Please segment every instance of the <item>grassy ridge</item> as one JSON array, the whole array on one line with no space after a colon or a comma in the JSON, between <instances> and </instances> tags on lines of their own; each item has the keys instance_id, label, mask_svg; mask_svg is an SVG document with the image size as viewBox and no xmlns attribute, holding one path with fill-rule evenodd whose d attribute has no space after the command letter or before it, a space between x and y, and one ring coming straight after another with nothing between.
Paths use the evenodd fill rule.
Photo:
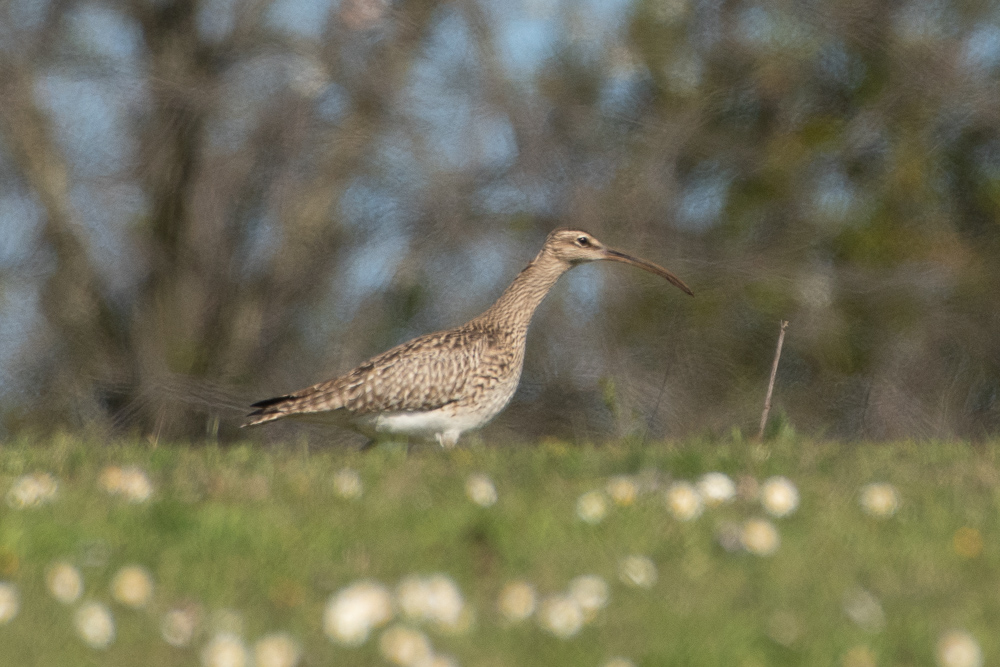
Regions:
<instances>
[{"instance_id":1,"label":"grassy ridge","mask_svg":"<svg viewBox=\"0 0 1000 667\"><path fill-rule=\"evenodd\" d=\"M0 494L25 473L48 471L60 485L52 503L23 509L0 505L0 580L16 584L22 597L18 616L0 628L0 644L13 665L55 664L196 665L212 625L208 622L187 648L171 647L160 638L159 621L170 607L188 603L210 613L223 608L239 611L247 641L277 630L289 632L303 647L302 664L386 665L375 637L357 649L340 646L323 635L322 612L331 594L359 579L375 579L392 588L406 575L446 572L458 585L476 617L468 631L446 634L427 631L435 647L465 665L601 665L611 656L624 655L639 665L929 665L942 632L964 628L979 642L988 665L1000 655L995 623L1000 616L1000 443L920 442L850 445L788 438L760 446L733 439L581 447L556 441L521 447L379 449L366 453L290 447L111 444L65 437L49 443L17 441L0 445ZM720 529L766 515L757 501L741 497L685 523L668 513L661 490L672 480L692 480L711 470L745 481L784 474L797 486L802 502L796 513L774 521L781 545L771 557L726 551L719 543ZM573 576L595 573L609 582L610 600L593 621L570 639L556 638L533 621L505 623L495 606L502 586L512 579L526 579L544 596L563 591ZM73 632L72 608L54 600L44 585L46 568L57 559L75 563L83 574L86 598L108 603L114 615L118 637L105 651L88 648ZM646 490L629 506L615 506L596 526L576 518L578 496L621 474L633 475ZM146 609L132 610L110 601L109 586L114 573L130 562L146 567L156 583L154 598ZM136 465L146 472L156 488L149 502L130 504L101 490L98 480L106 465ZM892 483L903 501L896 515L874 519L859 508L858 489L873 480ZM650 590L627 586L618 578L621 559L632 554L646 555L656 564L660 578ZM879 627L860 627L844 612L845 596L859 588L870 592L885 616ZM497 488L498 502L484 509L467 499L464 482L472 473L488 474ZM365 487L361 498L343 499L330 480L345 466L358 471Z\"/></svg>"}]
</instances>

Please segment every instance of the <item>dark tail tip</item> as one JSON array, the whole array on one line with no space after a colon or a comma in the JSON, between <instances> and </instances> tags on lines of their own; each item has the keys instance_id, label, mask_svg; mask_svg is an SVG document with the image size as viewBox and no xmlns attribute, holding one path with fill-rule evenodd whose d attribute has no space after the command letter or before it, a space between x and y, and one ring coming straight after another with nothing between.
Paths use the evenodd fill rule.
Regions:
<instances>
[{"instance_id":1,"label":"dark tail tip","mask_svg":"<svg viewBox=\"0 0 1000 667\"><path fill-rule=\"evenodd\" d=\"M289 395L285 395L262 400L252 404L250 407L258 409L249 415L263 414L268 408L287 401L293 399L293 396Z\"/></svg>"},{"instance_id":2,"label":"dark tail tip","mask_svg":"<svg viewBox=\"0 0 1000 667\"><path fill-rule=\"evenodd\" d=\"M270 409L294 398L291 394L262 400L252 404L250 407L257 409L245 415L250 419L241 425L241 428L254 425L260 423L271 421L274 417L267 419L267 415L275 414L278 411ZM255 417L266 417L263 419L251 419Z\"/></svg>"}]
</instances>

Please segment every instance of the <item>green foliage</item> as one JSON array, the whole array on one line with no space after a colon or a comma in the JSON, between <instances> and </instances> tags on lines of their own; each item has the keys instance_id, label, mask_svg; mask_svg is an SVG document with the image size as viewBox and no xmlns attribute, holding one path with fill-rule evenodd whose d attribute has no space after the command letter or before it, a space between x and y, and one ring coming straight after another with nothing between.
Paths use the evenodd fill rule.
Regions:
<instances>
[{"instance_id":1,"label":"green foliage","mask_svg":"<svg viewBox=\"0 0 1000 667\"><path fill-rule=\"evenodd\" d=\"M250 643L268 632L287 631L303 646L305 664L383 665L376 636L360 648L341 647L323 635L322 615L328 596L359 579L378 579L392 588L406 575L444 572L457 583L476 616L469 630L455 635L426 630L437 650L454 655L461 665L601 665L609 656L624 655L639 665L839 664L850 651L869 653L878 664L932 664L939 636L960 627L977 638L989 664L1000 651L993 623L998 613L1000 442L907 441L851 445L798 438L778 409L772 417L773 437L762 444L748 443L737 430L729 438L647 443L632 441L598 447L549 440L531 448L379 448L365 454L294 447L190 447L62 438L52 443L10 442L0 446L0 491L6 492L21 474L45 471L59 481L51 503L20 509L5 506L0 523L0 580L15 584L21 592L21 613L0 629L0 643L12 664L102 664L190 665L210 637L212 612L225 608L239 611ZM542 630L534 620L512 624L502 619L495 603L506 581L525 578L543 595L562 592L573 576L595 573L610 584L610 602L578 635L563 641ZM72 632L72 608L55 601L45 589L45 571L57 559L75 564L83 574L86 599L109 603L117 626L117 640L104 652L86 647ZM797 512L771 520L780 534L780 546L770 557L723 549L719 538L728 527L767 515L748 489L776 474L792 480L802 498ZM722 471L738 482L738 498L685 523L669 514L662 494L672 481L695 480L709 471ZM108 587L118 569L131 562L147 568L156 583L153 601L141 611L112 602ZM608 515L595 525L576 518L577 499L624 473L638 485L639 496L618 506L607 495ZM128 464L144 469L156 489L148 502L130 503L101 489L105 466ZM171 648L160 638L159 621L168 608L194 604L204 612L202 629L188 648ZM902 505L893 517L868 517L859 505L860 490L869 482L889 482L897 489ZM651 558L660 575L650 590L627 586L619 578L620 560L635 553ZM884 619L868 627L853 621L845 607L859 588L875 598ZM489 475L499 495L496 505L481 508L466 497L465 481L472 472ZM343 468L355 469L364 483L363 495L352 500L338 495L332 479Z\"/></svg>"}]
</instances>

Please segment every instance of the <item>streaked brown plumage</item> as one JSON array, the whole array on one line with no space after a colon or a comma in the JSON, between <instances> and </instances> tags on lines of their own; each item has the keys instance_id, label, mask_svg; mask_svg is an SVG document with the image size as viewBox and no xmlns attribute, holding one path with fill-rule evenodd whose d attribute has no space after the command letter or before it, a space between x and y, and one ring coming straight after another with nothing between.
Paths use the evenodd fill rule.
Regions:
<instances>
[{"instance_id":1,"label":"streaked brown plumage","mask_svg":"<svg viewBox=\"0 0 1000 667\"><path fill-rule=\"evenodd\" d=\"M257 425L285 417L322 416L337 424L351 428L374 439L383 433L433 437L444 447L454 446L462 432L483 426L506 406L516 390L523 365L527 330L535 310L561 275L574 266L588 261L607 260L629 263L661 276L687 293L693 293L677 276L654 264L607 248L588 233L579 230L559 229L549 234L541 251L487 311L460 327L419 336L368 360L345 375L293 393L255 403L244 426Z\"/></svg>"}]
</instances>

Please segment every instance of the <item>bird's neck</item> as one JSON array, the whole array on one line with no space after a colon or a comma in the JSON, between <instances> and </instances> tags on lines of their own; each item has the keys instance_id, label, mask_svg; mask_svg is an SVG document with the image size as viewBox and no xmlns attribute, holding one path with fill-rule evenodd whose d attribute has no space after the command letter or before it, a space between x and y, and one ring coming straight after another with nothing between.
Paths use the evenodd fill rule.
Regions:
<instances>
[{"instance_id":1,"label":"bird's neck","mask_svg":"<svg viewBox=\"0 0 1000 667\"><path fill-rule=\"evenodd\" d=\"M494 304L473 322L489 325L518 336L525 335L535 310L558 280L571 266L555 257L544 248L515 279Z\"/></svg>"}]
</instances>

